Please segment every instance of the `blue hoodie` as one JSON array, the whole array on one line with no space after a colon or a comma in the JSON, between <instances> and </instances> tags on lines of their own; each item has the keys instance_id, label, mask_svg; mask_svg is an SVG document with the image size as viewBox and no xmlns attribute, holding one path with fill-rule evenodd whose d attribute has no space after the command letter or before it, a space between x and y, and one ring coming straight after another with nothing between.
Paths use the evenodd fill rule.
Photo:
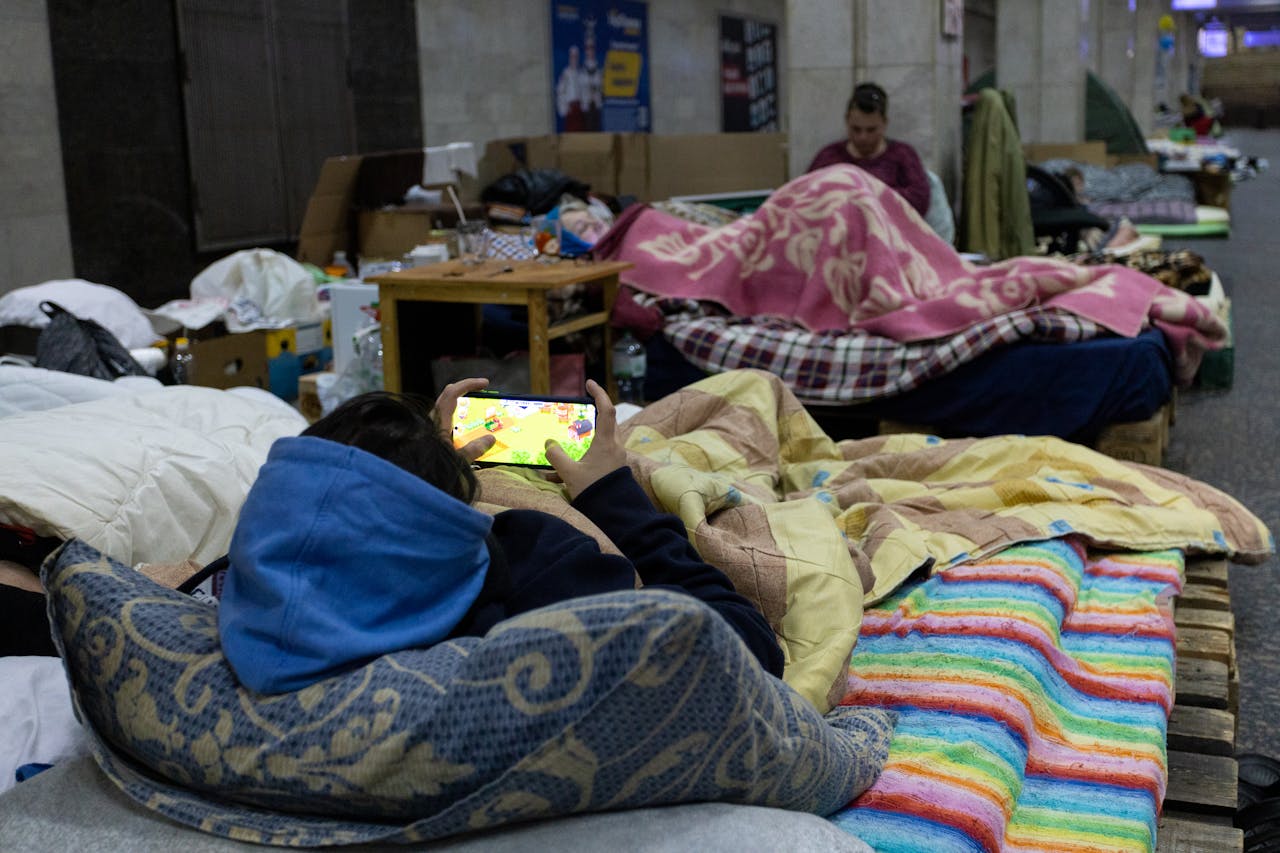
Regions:
<instances>
[{"instance_id":1,"label":"blue hoodie","mask_svg":"<svg viewBox=\"0 0 1280 853\"><path fill-rule=\"evenodd\" d=\"M362 450L323 439L303 436L276 440L244 504L229 552L230 565L218 610L223 652L242 684L260 693L293 691L389 652L432 645L446 638L479 596L490 561L485 539L493 520L394 464Z\"/></svg>"}]
</instances>

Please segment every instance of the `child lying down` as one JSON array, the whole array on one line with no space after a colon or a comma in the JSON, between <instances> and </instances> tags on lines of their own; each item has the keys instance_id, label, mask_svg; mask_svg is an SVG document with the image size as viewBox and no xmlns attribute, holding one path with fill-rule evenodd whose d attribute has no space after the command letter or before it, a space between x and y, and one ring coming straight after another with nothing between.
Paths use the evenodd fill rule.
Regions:
<instances>
[{"instance_id":1,"label":"child lying down","mask_svg":"<svg viewBox=\"0 0 1280 853\"><path fill-rule=\"evenodd\" d=\"M470 464L494 442L486 435L455 451L447 432L459 396L486 387L487 379L469 379L447 386L434 407L416 398L377 392L355 397L296 437L278 439L247 497L231 542L219 611L219 630L224 653L242 684L263 694L293 691L398 650L428 646L456 636L481 635L506 618L573 597L633 589L637 574L645 586L679 590L705 602L730 624L769 673L781 677L784 658L773 632L757 606L737 592L725 574L701 560L677 517L657 511L634 479L617 436L615 409L599 384L587 382L598 411L597 434L588 452L576 462L556 442L548 442L547 456L568 491L573 504L615 543L624 556L603 553L595 540L547 512L513 509L491 516L472 508L478 485Z\"/></svg>"}]
</instances>

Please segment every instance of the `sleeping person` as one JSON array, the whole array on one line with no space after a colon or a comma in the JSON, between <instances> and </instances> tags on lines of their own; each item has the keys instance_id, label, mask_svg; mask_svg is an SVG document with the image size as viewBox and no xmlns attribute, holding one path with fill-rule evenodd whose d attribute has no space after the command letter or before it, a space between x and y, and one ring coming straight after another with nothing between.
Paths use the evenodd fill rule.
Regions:
<instances>
[{"instance_id":1,"label":"sleeping person","mask_svg":"<svg viewBox=\"0 0 1280 853\"><path fill-rule=\"evenodd\" d=\"M598 410L595 440L577 462L552 440L546 453L577 508L616 544L623 556L603 553L595 540L561 520L541 511L513 509L491 516L472 507L479 486L470 464L494 441L487 435L456 451L446 431L459 397L487 386L487 379L469 379L447 386L433 409L418 398L377 392L353 398L297 436L277 440L247 497L231 542L219 611L219 633L226 658L242 684L260 693L290 692L354 668L386 653L430 646L452 637L481 635L506 618L575 597L634 589L637 575L645 586L678 590L703 601L728 622L769 673L781 677L784 658L771 627L753 603L738 593L725 575L700 558L677 517L657 511L634 478L617 435L615 408L597 383L587 383Z\"/></svg>"}]
</instances>

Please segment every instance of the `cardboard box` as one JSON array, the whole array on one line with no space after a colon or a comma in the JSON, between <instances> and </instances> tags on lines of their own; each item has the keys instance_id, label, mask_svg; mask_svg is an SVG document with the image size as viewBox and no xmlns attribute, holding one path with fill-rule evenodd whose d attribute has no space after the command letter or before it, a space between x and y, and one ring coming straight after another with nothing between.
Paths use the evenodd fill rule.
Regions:
<instances>
[{"instance_id":1,"label":"cardboard box","mask_svg":"<svg viewBox=\"0 0 1280 853\"><path fill-rule=\"evenodd\" d=\"M487 144L480 168L482 186L518 168L555 168L590 185L595 192L611 195L632 195L644 200L662 200L673 196L774 189L787 181L786 134L778 133L702 134L674 135L574 133L557 136L527 137L495 140Z\"/></svg>"},{"instance_id":2,"label":"cardboard box","mask_svg":"<svg viewBox=\"0 0 1280 853\"><path fill-rule=\"evenodd\" d=\"M190 384L223 389L240 386L256 387L265 389L269 387L269 374L265 338L265 333L259 330L189 340L192 357Z\"/></svg>"},{"instance_id":3,"label":"cardboard box","mask_svg":"<svg viewBox=\"0 0 1280 853\"><path fill-rule=\"evenodd\" d=\"M337 249L345 250L350 258L400 258L420 242L433 227L452 227L457 221L457 209L451 202L398 207L408 189L421 181L423 176L423 152L420 148L407 150L327 158L324 163L309 201L300 230L297 260L321 266L328 265ZM463 205L467 217L483 216L483 207L476 203Z\"/></svg>"},{"instance_id":4,"label":"cardboard box","mask_svg":"<svg viewBox=\"0 0 1280 853\"><path fill-rule=\"evenodd\" d=\"M644 200L656 201L678 196L774 189L787 182L786 135L782 133L652 135L648 141L647 163L648 177Z\"/></svg>"},{"instance_id":5,"label":"cardboard box","mask_svg":"<svg viewBox=\"0 0 1280 853\"><path fill-rule=\"evenodd\" d=\"M1103 429L1094 443L1094 449L1113 458L1156 466L1161 465L1169 440L1168 433L1171 420L1171 403L1167 403L1145 421L1112 424Z\"/></svg>"},{"instance_id":6,"label":"cardboard box","mask_svg":"<svg viewBox=\"0 0 1280 853\"><path fill-rule=\"evenodd\" d=\"M1232 182L1230 173L1224 172L1215 172L1197 171L1189 174L1194 186L1196 204L1222 208L1229 211Z\"/></svg>"},{"instance_id":7,"label":"cardboard box","mask_svg":"<svg viewBox=\"0 0 1280 853\"><path fill-rule=\"evenodd\" d=\"M1202 388L1223 390L1232 388L1234 377L1234 352L1233 329L1230 300L1224 298L1218 315L1227 324L1228 336L1223 349L1205 352L1196 377L1197 383Z\"/></svg>"},{"instance_id":8,"label":"cardboard box","mask_svg":"<svg viewBox=\"0 0 1280 853\"><path fill-rule=\"evenodd\" d=\"M265 330L264 352L266 356L270 392L288 401L294 401L298 396L299 380L302 375L327 369L332 361L332 340L331 321L327 319L279 329Z\"/></svg>"},{"instance_id":9,"label":"cardboard box","mask_svg":"<svg viewBox=\"0 0 1280 853\"><path fill-rule=\"evenodd\" d=\"M1109 166L1105 141L1095 141L1073 143L1028 143L1023 145L1024 158L1030 163L1039 163L1053 159L1066 159L1103 167Z\"/></svg>"}]
</instances>

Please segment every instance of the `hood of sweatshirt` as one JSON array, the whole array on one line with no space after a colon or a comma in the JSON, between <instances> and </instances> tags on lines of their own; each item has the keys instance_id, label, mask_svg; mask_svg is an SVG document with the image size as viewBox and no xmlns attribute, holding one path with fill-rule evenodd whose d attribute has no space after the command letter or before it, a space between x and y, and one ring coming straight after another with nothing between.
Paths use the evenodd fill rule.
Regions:
<instances>
[{"instance_id":1,"label":"hood of sweatshirt","mask_svg":"<svg viewBox=\"0 0 1280 853\"><path fill-rule=\"evenodd\" d=\"M390 652L432 645L447 637L479 595L490 562L485 540L493 518L450 496L407 471L364 450L307 435L276 440L247 497L229 549L229 566L219 607L219 629L224 654L241 683L256 691L269 694L296 690Z\"/></svg>"}]
</instances>

